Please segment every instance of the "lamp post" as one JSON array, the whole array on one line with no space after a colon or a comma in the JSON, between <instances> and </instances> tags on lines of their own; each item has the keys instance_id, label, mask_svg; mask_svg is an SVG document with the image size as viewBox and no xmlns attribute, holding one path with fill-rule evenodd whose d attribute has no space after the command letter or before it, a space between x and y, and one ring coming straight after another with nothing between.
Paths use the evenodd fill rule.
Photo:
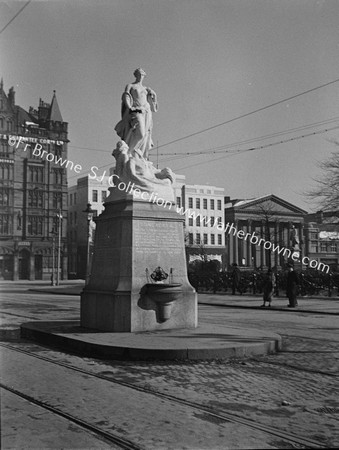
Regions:
<instances>
[{"instance_id":1,"label":"lamp post","mask_svg":"<svg viewBox=\"0 0 339 450\"><path fill-rule=\"evenodd\" d=\"M91 207L91 203L88 203L86 208L83 212L87 214L87 253L86 272L86 279L85 284L87 285L89 281L90 273L90 223L93 217L94 212Z\"/></svg>"},{"instance_id":2,"label":"lamp post","mask_svg":"<svg viewBox=\"0 0 339 450\"><path fill-rule=\"evenodd\" d=\"M55 216L58 218L58 242L57 261L57 280L56 285L59 285L60 271L60 259L61 243L62 225L62 221L63 217L61 211L61 209L59 209L59 213Z\"/></svg>"},{"instance_id":3,"label":"lamp post","mask_svg":"<svg viewBox=\"0 0 339 450\"><path fill-rule=\"evenodd\" d=\"M55 274L55 238L53 235L52 240L52 268L51 285L54 286L55 284L54 278Z\"/></svg>"}]
</instances>

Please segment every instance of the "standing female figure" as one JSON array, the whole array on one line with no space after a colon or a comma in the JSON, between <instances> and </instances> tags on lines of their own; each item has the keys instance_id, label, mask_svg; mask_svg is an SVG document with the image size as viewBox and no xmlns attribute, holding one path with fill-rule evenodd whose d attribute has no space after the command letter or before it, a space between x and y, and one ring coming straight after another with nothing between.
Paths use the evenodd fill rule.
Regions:
<instances>
[{"instance_id":1,"label":"standing female figure","mask_svg":"<svg viewBox=\"0 0 339 450\"><path fill-rule=\"evenodd\" d=\"M152 112L156 112L158 107L156 94L152 89L144 87L142 83L146 74L143 69L139 68L134 71L135 82L127 85L122 96L122 111L121 109L122 118L114 128L120 138L129 146L129 153L133 156L135 151L136 153L148 160L149 150L153 147L152 134L153 123L152 116Z\"/></svg>"}]
</instances>

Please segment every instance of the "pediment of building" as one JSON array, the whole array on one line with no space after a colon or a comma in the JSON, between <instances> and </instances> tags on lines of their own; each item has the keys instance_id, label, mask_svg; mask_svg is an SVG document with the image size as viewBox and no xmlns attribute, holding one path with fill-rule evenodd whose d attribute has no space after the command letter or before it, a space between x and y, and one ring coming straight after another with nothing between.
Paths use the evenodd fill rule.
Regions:
<instances>
[{"instance_id":1,"label":"pediment of building","mask_svg":"<svg viewBox=\"0 0 339 450\"><path fill-rule=\"evenodd\" d=\"M233 205L235 212L240 213L244 213L257 214L261 216L268 215L266 216L290 215L303 217L308 212L278 197L273 195L247 200L239 201Z\"/></svg>"}]
</instances>

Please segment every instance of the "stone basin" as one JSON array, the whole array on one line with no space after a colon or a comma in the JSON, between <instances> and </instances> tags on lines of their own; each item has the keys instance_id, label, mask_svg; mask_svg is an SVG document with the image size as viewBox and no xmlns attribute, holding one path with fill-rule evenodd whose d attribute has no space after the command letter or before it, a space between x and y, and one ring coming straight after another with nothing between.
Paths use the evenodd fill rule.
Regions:
<instances>
[{"instance_id":1,"label":"stone basin","mask_svg":"<svg viewBox=\"0 0 339 450\"><path fill-rule=\"evenodd\" d=\"M150 299L156 303L158 310L159 320L163 322L169 319L171 314L172 305L174 301L178 300L182 294L181 285L180 283L157 283L146 283L146 294Z\"/></svg>"}]
</instances>

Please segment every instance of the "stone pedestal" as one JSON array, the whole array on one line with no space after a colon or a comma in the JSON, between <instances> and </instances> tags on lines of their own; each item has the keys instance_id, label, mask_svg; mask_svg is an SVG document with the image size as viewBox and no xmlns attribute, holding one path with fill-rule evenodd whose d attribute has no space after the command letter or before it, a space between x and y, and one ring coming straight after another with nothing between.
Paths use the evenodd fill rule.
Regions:
<instances>
[{"instance_id":1,"label":"stone pedestal","mask_svg":"<svg viewBox=\"0 0 339 450\"><path fill-rule=\"evenodd\" d=\"M188 283L184 242L184 217L177 213L174 206L165 208L152 203L129 198L105 203L105 210L97 219L91 277L81 296L81 326L110 332L134 332L180 328L193 328L197 326L197 297L195 289ZM174 285L175 293L168 309L165 316L162 311L163 307L161 298L158 302L148 287L152 281L149 276L159 266L169 275L172 271L172 276L163 282Z\"/></svg>"}]
</instances>

